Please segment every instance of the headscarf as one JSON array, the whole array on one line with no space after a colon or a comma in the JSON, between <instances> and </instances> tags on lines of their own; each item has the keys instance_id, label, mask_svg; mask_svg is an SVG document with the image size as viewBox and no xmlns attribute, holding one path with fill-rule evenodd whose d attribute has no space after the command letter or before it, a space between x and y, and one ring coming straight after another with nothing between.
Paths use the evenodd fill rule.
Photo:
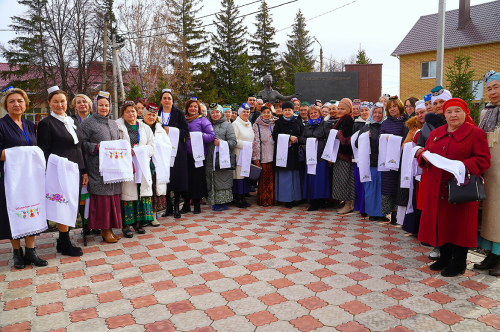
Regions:
<instances>
[{"instance_id":1,"label":"headscarf","mask_svg":"<svg viewBox=\"0 0 500 332\"><path fill-rule=\"evenodd\" d=\"M348 98L343 98L338 104L338 106L339 108L341 105L350 111L347 113L352 113L353 109L353 105L352 101Z\"/></svg>"},{"instance_id":2,"label":"headscarf","mask_svg":"<svg viewBox=\"0 0 500 332\"><path fill-rule=\"evenodd\" d=\"M107 99L109 103L109 111L107 115L108 117L111 113L112 115L112 104L110 94L109 92L102 91L98 91L100 92L95 96L92 107L96 114L97 112L97 103L98 99Z\"/></svg>"},{"instance_id":3,"label":"headscarf","mask_svg":"<svg viewBox=\"0 0 500 332\"><path fill-rule=\"evenodd\" d=\"M448 100L443 104L443 112L446 112L446 109L450 107L455 106L459 107L465 112L466 116L466 121L475 126L477 126L473 120L470 116L470 110L468 107L467 103L463 100L459 98L452 98Z\"/></svg>"},{"instance_id":4,"label":"headscarf","mask_svg":"<svg viewBox=\"0 0 500 332\"><path fill-rule=\"evenodd\" d=\"M366 123L374 124L375 123L381 124L382 122L386 120L387 116L386 115L385 108L384 104L380 102L376 102L370 110L370 115L369 117L366 121ZM375 121L373 117L373 112L375 108L381 108L383 112L383 115L382 120L378 121Z\"/></svg>"},{"instance_id":5,"label":"headscarf","mask_svg":"<svg viewBox=\"0 0 500 332\"><path fill-rule=\"evenodd\" d=\"M483 80L484 81L486 82L486 86L487 85L493 81L496 80L500 82L500 73L496 73L495 71L491 70L489 72L484 75Z\"/></svg>"},{"instance_id":6,"label":"headscarf","mask_svg":"<svg viewBox=\"0 0 500 332\"><path fill-rule=\"evenodd\" d=\"M371 110L372 106L373 108L373 104L372 102L364 101L359 104L359 109L363 108L363 107L367 108Z\"/></svg>"}]
</instances>

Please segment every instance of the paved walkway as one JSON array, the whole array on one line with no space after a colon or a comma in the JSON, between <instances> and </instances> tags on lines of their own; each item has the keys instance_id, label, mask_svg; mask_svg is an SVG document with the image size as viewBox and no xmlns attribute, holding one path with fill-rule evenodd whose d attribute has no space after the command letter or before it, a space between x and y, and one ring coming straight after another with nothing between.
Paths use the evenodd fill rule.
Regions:
<instances>
[{"instance_id":1,"label":"paved walkway","mask_svg":"<svg viewBox=\"0 0 500 332\"><path fill-rule=\"evenodd\" d=\"M288 210L283 207L263 208L253 206L250 210L233 209L216 213L203 205L203 213L174 221L170 218L161 220L162 226L155 228L147 227L147 234L121 240L116 244L104 244L99 237L92 238L81 259L57 255L54 244L56 233L44 234L37 239L38 253L50 261L48 267L13 270L10 243L0 243L0 331L144 331L344 331L495 331L500 329L500 279L468 269L464 277L444 278L428 269L428 249L396 227L371 222L356 215L340 216L329 210L307 213L304 206ZM480 257L469 254L470 261L480 261Z\"/></svg>"}]
</instances>

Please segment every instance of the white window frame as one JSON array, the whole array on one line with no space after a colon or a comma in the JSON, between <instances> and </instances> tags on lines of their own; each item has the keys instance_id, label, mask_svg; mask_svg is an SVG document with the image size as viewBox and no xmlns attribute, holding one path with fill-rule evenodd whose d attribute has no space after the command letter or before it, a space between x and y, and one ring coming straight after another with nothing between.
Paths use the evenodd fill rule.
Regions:
<instances>
[{"instance_id":1,"label":"white window frame","mask_svg":"<svg viewBox=\"0 0 500 332\"><path fill-rule=\"evenodd\" d=\"M471 81L471 84L470 91L472 91L473 86L477 84L477 88L476 93L474 96L474 101L478 101L483 99L483 82L482 80L478 80L476 81Z\"/></svg>"},{"instance_id":2,"label":"white window frame","mask_svg":"<svg viewBox=\"0 0 500 332\"><path fill-rule=\"evenodd\" d=\"M431 79L436 78L436 74L434 71L434 76L432 76L431 71L431 64L434 63L434 69L436 66L436 61L424 61L426 62L421 62L420 71L420 78L423 79ZM424 64L428 64L428 75L430 75L426 77L422 76L422 69Z\"/></svg>"}]
</instances>

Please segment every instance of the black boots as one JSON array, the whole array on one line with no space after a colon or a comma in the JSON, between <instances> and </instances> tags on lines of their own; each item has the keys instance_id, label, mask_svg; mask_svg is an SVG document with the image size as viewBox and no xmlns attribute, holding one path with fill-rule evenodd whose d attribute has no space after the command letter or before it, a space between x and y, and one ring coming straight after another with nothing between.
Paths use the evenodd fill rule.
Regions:
<instances>
[{"instance_id":1,"label":"black boots","mask_svg":"<svg viewBox=\"0 0 500 332\"><path fill-rule=\"evenodd\" d=\"M486 270L491 269L500 262L500 256L496 255L491 252L490 252L482 262L475 264L474 263L474 268L477 269L482 270Z\"/></svg>"},{"instance_id":2,"label":"black boots","mask_svg":"<svg viewBox=\"0 0 500 332\"><path fill-rule=\"evenodd\" d=\"M25 265L29 265L33 264L36 266L47 266L48 262L38 257L35 248L25 248L26 250L24 257L24 259Z\"/></svg>"},{"instance_id":3,"label":"black boots","mask_svg":"<svg viewBox=\"0 0 500 332\"><path fill-rule=\"evenodd\" d=\"M181 214L179 210L180 198L179 194L175 194L174 196L174 200L173 213L175 219L177 219L181 218Z\"/></svg>"},{"instance_id":4,"label":"black boots","mask_svg":"<svg viewBox=\"0 0 500 332\"><path fill-rule=\"evenodd\" d=\"M199 199L195 199L194 201L193 199L194 210L193 208L193 213L196 214L200 214L201 212L200 204L200 200Z\"/></svg>"},{"instance_id":5,"label":"black boots","mask_svg":"<svg viewBox=\"0 0 500 332\"><path fill-rule=\"evenodd\" d=\"M310 202L310 207L306 210L309 211L315 211L319 209L319 200L317 199L311 199Z\"/></svg>"},{"instance_id":6,"label":"black boots","mask_svg":"<svg viewBox=\"0 0 500 332\"><path fill-rule=\"evenodd\" d=\"M168 192L166 196L166 210L162 213L161 217L166 217L170 215L173 215L173 209L170 192Z\"/></svg>"},{"instance_id":7,"label":"black boots","mask_svg":"<svg viewBox=\"0 0 500 332\"><path fill-rule=\"evenodd\" d=\"M241 202L245 207L249 207L252 205L248 203L245 198L245 195L240 195L241 197Z\"/></svg>"},{"instance_id":8,"label":"black boots","mask_svg":"<svg viewBox=\"0 0 500 332\"><path fill-rule=\"evenodd\" d=\"M390 224L393 225L397 225L397 212L395 211L394 210L391 214L391 219Z\"/></svg>"},{"instance_id":9,"label":"black boots","mask_svg":"<svg viewBox=\"0 0 500 332\"><path fill-rule=\"evenodd\" d=\"M243 195L238 194L234 194L234 199L235 205L239 208L245 208L247 207L245 203L243 201Z\"/></svg>"},{"instance_id":10,"label":"black boots","mask_svg":"<svg viewBox=\"0 0 500 332\"><path fill-rule=\"evenodd\" d=\"M446 268L451 263L453 254L453 245L449 243L446 243L439 248L440 250L440 255L438 259L432 264L428 267L432 270L435 271L440 271Z\"/></svg>"},{"instance_id":11,"label":"black boots","mask_svg":"<svg viewBox=\"0 0 500 332\"><path fill-rule=\"evenodd\" d=\"M466 269L467 265L467 259L468 247L464 247L455 245L453 245L452 252L452 258L451 263L440 273L444 277L454 277L464 273ZM442 256L442 250L441 253Z\"/></svg>"},{"instance_id":12,"label":"black boots","mask_svg":"<svg viewBox=\"0 0 500 332\"><path fill-rule=\"evenodd\" d=\"M186 213L191 212L190 205L190 198L185 196L184 195L184 199L183 206L180 212L182 214Z\"/></svg>"},{"instance_id":13,"label":"black boots","mask_svg":"<svg viewBox=\"0 0 500 332\"><path fill-rule=\"evenodd\" d=\"M13 250L14 254L14 267L17 269L24 269L25 267L25 263L24 261L23 250L21 246L19 249L15 249Z\"/></svg>"},{"instance_id":14,"label":"black boots","mask_svg":"<svg viewBox=\"0 0 500 332\"><path fill-rule=\"evenodd\" d=\"M64 255L71 256L82 256L83 254L81 248L77 247L75 247L71 244L69 236L69 231L67 232L59 232L59 237L57 240L56 250Z\"/></svg>"}]
</instances>

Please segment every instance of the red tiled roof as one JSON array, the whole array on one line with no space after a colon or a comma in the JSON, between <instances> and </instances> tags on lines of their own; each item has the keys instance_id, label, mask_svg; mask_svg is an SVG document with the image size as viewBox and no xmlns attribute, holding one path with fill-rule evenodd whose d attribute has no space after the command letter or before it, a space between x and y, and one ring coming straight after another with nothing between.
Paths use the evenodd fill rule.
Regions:
<instances>
[{"instance_id":1,"label":"red tiled roof","mask_svg":"<svg viewBox=\"0 0 500 332\"><path fill-rule=\"evenodd\" d=\"M458 29L459 9L455 10L447 11L445 15L445 48L454 48L496 42L500 42L500 1L494 1L469 7L471 20L467 26L463 29ZM403 40L391 55L394 56L432 51L437 49L438 14L431 14L433 15L421 16L420 18Z\"/></svg>"}]
</instances>

